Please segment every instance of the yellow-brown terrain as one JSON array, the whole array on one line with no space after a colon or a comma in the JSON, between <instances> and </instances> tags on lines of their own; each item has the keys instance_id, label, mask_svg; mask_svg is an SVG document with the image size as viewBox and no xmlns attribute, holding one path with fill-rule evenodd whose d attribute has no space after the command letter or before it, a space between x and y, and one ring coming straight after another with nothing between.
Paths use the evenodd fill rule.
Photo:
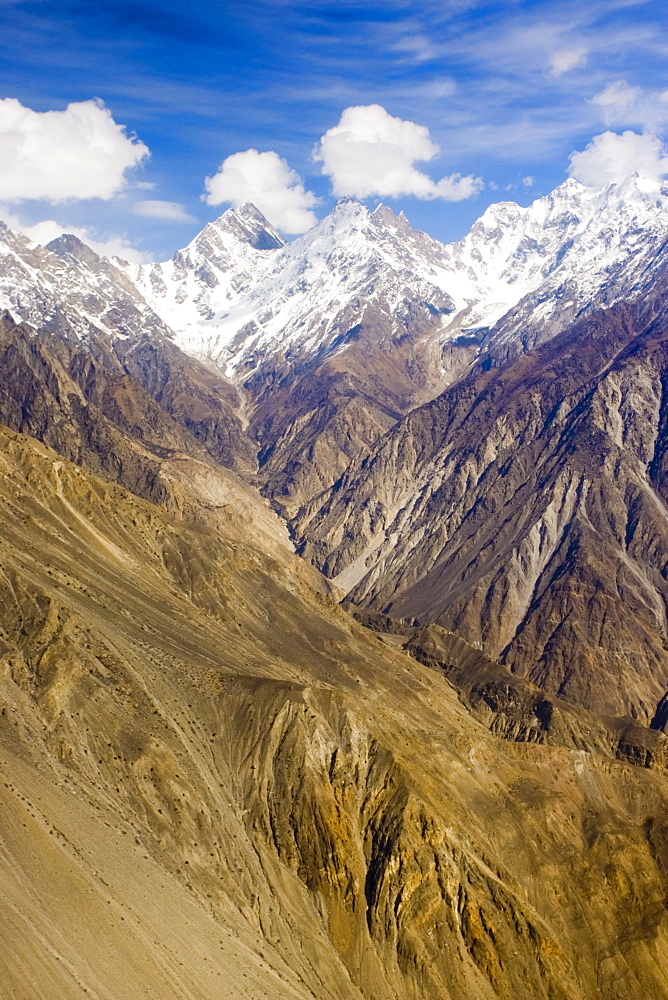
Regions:
<instances>
[{"instance_id":1,"label":"yellow-brown terrain","mask_svg":"<svg viewBox=\"0 0 668 1000\"><path fill-rule=\"evenodd\" d=\"M0 699L0 994L4 1000L214 1000L353 1000L623 1000L668 997L668 779L660 753L645 768L618 760L602 747L544 745L504 740L471 714L437 663L420 663L356 622L327 595L325 583L293 556L269 510L233 477L217 479L218 499L180 513L172 491L171 513L73 465L36 440L5 429L0 434ZM215 488L204 462L199 497Z\"/></svg>"}]
</instances>

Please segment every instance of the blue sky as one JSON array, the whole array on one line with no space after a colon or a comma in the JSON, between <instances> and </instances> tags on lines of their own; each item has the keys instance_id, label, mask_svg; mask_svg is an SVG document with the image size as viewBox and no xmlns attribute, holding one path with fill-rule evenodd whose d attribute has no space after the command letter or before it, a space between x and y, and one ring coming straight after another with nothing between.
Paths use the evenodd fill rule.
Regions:
<instances>
[{"instance_id":1,"label":"blue sky","mask_svg":"<svg viewBox=\"0 0 668 1000\"><path fill-rule=\"evenodd\" d=\"M59 171L58 130L49 133L40 147L43 161L32 189L13 182L11 157L17 155L15 125L0 126L0 202L7 221L27 228L47 219L94 236L101 242L116 237L151 257L167 257L228 206L221 196L240 193L226 174L205 202L205 177L214 177L225 159L245 150L272 151L300 176L285 182L304 193L300 210L322 217L333 205L332 187L354 193L373 189L359 159L370 146L345 144L337 124L346 108L377 106L383 109L359 118L357 130L396 129L390 143L407 143L403 177L368 195L369 206L382 200L405 212L413 224L444 240L460 238L489 203L510 198L524 204L557 186L568 174L570 153L585 149L596 134L628 130L649 135L662 165L660 144L668 118L668 33L662 3L631 0L600 2L494 2L467 0L302 3L291 0L214 0L119 2L112 0L0 0L0 99L13 99L34 112L64 111L70 104L98 99L134 142L136 166L114 161L123 178L113 192L63 188L45 179L51 161ZM423 127L421 133L392 126L395 118ZM39 128L42 118L25 117L25 129ZM429 158L413 159L428 142ZM326 133L319 161L313 154ZM278 159L262 163L276 173ZM140 158L139 141L151 152ZM457 187L456 174L471 181Z\"/></svg>"}]
</instances>

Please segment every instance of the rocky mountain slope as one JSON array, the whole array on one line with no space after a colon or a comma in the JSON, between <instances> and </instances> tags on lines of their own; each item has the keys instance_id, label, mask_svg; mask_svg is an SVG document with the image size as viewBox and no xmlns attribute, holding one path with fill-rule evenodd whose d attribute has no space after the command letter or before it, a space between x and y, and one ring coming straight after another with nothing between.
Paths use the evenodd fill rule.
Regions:
<instances>
[{"instance_id":1,"label":"rocky mountain slope","mask_svg":"<svg viewBox=\"0 0 668 1000\"><path fill-rule=\"evenodd\" d=\"M499 358L554 335L582 312L625 298L636 298L651 286L668 228L668 193L654 182L635 177L599 193L571 180L524 210L511 202L491 206L461 243L445 246L414 229L384 205L371 212L354 201L344 201L309 233L284 246L265 250L275 236L265 227L257 250L257 226L266 226L252 207L228 213L168 264L130 269L129 275L156 312L175 329L177 341L185 351L212 360L251 395L250 434L259 444L266 492L289 509L335 481L353 457L363 453L402 414L432 397L461 375L477 352ZM254 227L250 241L239 241L238 235L248 223ZM227 252L212 248L213 230ZM237 265L230 262L233 232ZM248 276L253 253L253 278Z\"/></svg>"},{"instance_id":2,"label":"rocky mountain slope","mask_svg":"<svg viewBox=\"0 0 668 1000\"><path fill-rule=\"evenodd\" d=\"M356 602L441 624L478 645L542 687L570 701L611 714L629 714L649 722L668 684L666 613L668 549L666 462L666 385L668 378L668 299L663 285L636 305L621 304L582 320L545 344L497 369L481 363L437 400L413 412L395 427L370 457L354 463L331 492L313 501L293 523L304 552Z\"/></svg>"},{"instance_id":3,"label":"rocky mountain slope","mask_svg":"<svg viewBox=\"0 0 668 1000\"><path fill-rule=\"evenodd\" d=\"M668 788L666 582L668 298L664 283L665 193L636 179L598 195L571 183L527 209L495 205L460 245L443 247L382 207L372 213L350 201L289 246L251 206L225 214L169 262L140 269L100 258L69 236L41 249L4 229L0 237L0 417L0 576L0 992L13 1000L149 1000L261 1000L589 1000L668 999ZM371 608L390 608L402 623L357 609L369 632L333 601L337 586ZM257 486L293 517L292 536L333 583L295 554L286 527Z\"/></svg>"},{"instance_id":4,"label":"rocky mountain slope","mask_svg":"<svg viewBox=\"0 0 668 1000\"><path fill-rule=\"evenodd\" d=\"M48 248L32 242L21 234L12 232L4 223L0 223L0 311L7 311L14 319L61 335L66 338L86 339L91 330L102 331L114 337L121 337L146 331L158 334L168 334L169 330L153 311L134 285L123 272L124 262L101 258L75 236L64 236L52 242Z\"/></svg>"},{"instance_id":5,"label":"rocky mountain slope","mask_svg":"<svg viewBox=\"0 0 668 1000\"><path fill-rule=\"evenodd\" d=\"M211 379L221 384L259 460L265 493L289 513L337 480L353 458L365 453L399 418L461 377L476 355L495 363L556 334L575 318L594 307L641 296L651 288L666 237L668 198L663 187L635 176L600 193L571 181L524 209L509 202L491 206L460 243L445 246L417 231L384 205L371 212L356 202L346 200L307 234L287 244L252 205L224 213L168 262L138 266L102 260L73 237L60 238L45 250L4 229L0 241L0 304L18 322L80 338L96 330L121 340L142 334L154 339L169 338L186 353L211 367Z\"/></svg>"},{"instance_id":6,"label":"rocky mountain slope","mask_svg":"<svg viewBox=\"0 0 668 1000\"><path fill-rule=\"evenodd\" d=\"M58 450L61 454L122 484L139 495L164 503L167 483L161 480L161 467L172 456L190 457L217 469L222 476L226 467L249 476L257 469L255 455L234 412L234 391L218 381L209 369L185 355L167 338L145 337L112 338L100 332L90 330L85 341L17 324L8 315L0 319L0 420L16 430L32 434Z\"/></svg>"},{"instance_id":7,"label":"rocky mountain slope","mask_svg":"<svg viewBox=\"0 0 668 1000\"><path fill-rule=\"evenodd\" d=\"M129 997L339 1000L471 1000L617 1000L622 996L667 997L666 772L624 764L596 751L502 741L470 716L441 672L391 649L312 589L292 563L244 542L237 526L189 526L159 508L88 474L30 438L2 430L0 624L0 843L0 966L5 997L123 1000Z\"/></svg>"},{"instance_id":8,"label":"rocky mountain slope","mask_svg":"<svg viewBox=\"0 0 668 1000\"><path fill-rule=\"evenodd\" d=\"M436 625L417 626L381 613L344 603L344 607L362 624L381 635L392 647L403 649L420 662L444 672L468 710L496 734L512 741L538 743L596 752L643 766L664 769L668 764L668 741L662 733L666 730L665 708L660 706L649 728L627 717L608 717L591 712L557 698L493 660L457 635Z\"/></svg>"},{"instance_id":9,"label":"rocky mountain slope","mask_svg":"<svg viewBox=\"0 0 668 1000\"><path fill-rule=\"evenodd\" d=\"M666 192L654 182L636 177L598 193L571 180L524 210L507 202L490 208L461 243L443 247L382 206L374 212L348 200L301 238L287 245L253 206L226 213L169 262L139 268L101 259L72 236L41 248L4 229L0 249L0 297L11 314L2 327L0 418L16 430L32 433L72 459L171 509L220 507L222 466L237 471L290 515L301 550L355 599L450 626L555 694L608 713L631 712L649 721L666 686L662 500L636 500L659 495L663 363L646 332L660 300L666 228ZM649 345L631 374L617 372L630 342ZM596 307L617 302L631 304L585 326ZM204 501L191 499L201 486L193 460L209 482ZM10 317L32 320L34 327L17 326Z\"/></svg>"}]
</instances>

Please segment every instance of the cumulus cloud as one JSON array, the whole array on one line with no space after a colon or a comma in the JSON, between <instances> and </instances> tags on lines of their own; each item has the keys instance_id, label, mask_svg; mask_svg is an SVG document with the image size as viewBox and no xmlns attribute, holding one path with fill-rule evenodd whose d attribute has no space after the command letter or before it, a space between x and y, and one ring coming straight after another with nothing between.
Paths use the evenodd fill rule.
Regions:
<instances>
[{"instance_id":1,"label":"cumulus cloud","mask_svg":"<svg viewBox=\"0 0 668 1000\"><path fill-rule=\"evenodd\" d=\"M647 133L640 134L629 130L620 134L608 131L594 137L584 150L572 153L569 160L570 166L570 176L588 186L601 187L620 182L635 172L650 179L658 180L668 172L668 157L666 149L658 137Z\"/></svg>"},{"instance_id":2,"label":"cumulus cloud","mask_svg":"<svg viewBox=\"0 0 668 1000\"><path fill-rule=\"evenodd\" d=\"M94 198L109 200L125 186L125 172L138 165L149 153L148 148L136 138L126 134L125 128L115 122L109 110L99 101L90 100L69 104L64 111L36 112L24 106L14 98L0 99L0 198L7 203L30 199L43 199L53 203Z\"/></svg>"},{"instance_id":3,"label":"cumulus cloud","mask_svg":"<svg viewBox=\"0 0 668 1000\"><path fill-rule=\"evenodd\" d=\"M592 98L592 103L598 105L602 110L604 121L609 124L629 114L642 96L643 92L640 87L631 86L624 80L619 80L610 84L602 91Z\"/></svg>"},{"instance_id":4,"label":"cumulus cloud","mask_svg":"<svg viewBox=\"0 0 668 1000\"><path fill-rule=\"evenodd\" d=\"M88 228L61 224L54 220L44 220L35 224L26 224L5 206L0 206L0 218L13 230L24 234L31 240L44 246L65 233L75 235L101 256L118 256L132 263L147 263L151 261L151 257L132 246L124 236L112 235L100 239Z\"/></svg>"},{"instance_id":5,"label":"cumulus cloud","mask_svg":"<svg viewBox=\"0 0 668 1000\"><path fill-rule=\"evenodd\" d=\"M373 196L392 197L411 195L423 199L463 200L477 193L483 185L480 178L453 174L436 182L415 167L414 163L432 160L439 152L426 127L392 116L380 105L348 107L342 114L339 123L325 133L315 151L315 159L322 163L322 172L331 178L334 195L362 198Z\"/></svg>"},{"instance_id":6,"label":"cumulus cloud","mask_svg":"<svg viewBox=\"0 0 668 1000\"><path fill-rule=\"evenodd\" d=\"M260 152L254 148L231 155L224 160L214 176L205 178L205 186L207 193L204 198L208 205L229 203L236 209L246 202L252 202L272 224L287 234L303 233L314 225L318 219L311 210L318 200L314 194L305 189L298 174L275 151Z\"/></svg>"},{"instance_id":7,"label":"cumulus cloud","mask_svg":"<svg viewBox=\"0 0 668 1000\"><path fill-rule=\"evenodd\" d=\"M189 214L183 205L175 202L159 200L144 200L136 203L133 207L134 214L144 217L176 221L188 222L193 221L193 217Z\"/></svg>"},{"instance_id":8,"label":"cumulus cloud","mask_svg":"<svg viewBox=\"0 0 668 1000\"><path fill-rule=\"evenodd\" d=\"M571 47L558 50L552 53L549 58L549 71L551 76L558 77L574 69L582 67L586 62L588 54L588 49L584 47Z\"/></svg>"}]
</instances>

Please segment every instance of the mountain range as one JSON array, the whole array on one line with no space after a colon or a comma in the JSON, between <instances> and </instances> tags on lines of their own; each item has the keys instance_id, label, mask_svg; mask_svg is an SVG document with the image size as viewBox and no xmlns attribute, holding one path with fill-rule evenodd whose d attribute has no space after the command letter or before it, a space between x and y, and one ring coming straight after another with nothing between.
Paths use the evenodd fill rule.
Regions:
<instances>
[{"instance_id":1,"label":"mountain range","mask_svg":"<svg viewBox=\"0 0 668 1000\"><path fill-rule=\"evenodd\" d=\"M668 998L667 828L668 704L668 186L635 175L600 192L570 180L526 208L507 202L490 207L462 241L447 246L412 228L403 215L345 200L311 230L289 244L251 204L226 212L169 261L139 266L99 256L73 235L40 246L2 226L0 230L0 411L3 471L0 749L4 764L2 910L8 930L0 957L7 997L206 997L259 998L469 1000Z\"/></svg>"}]
</instances>

